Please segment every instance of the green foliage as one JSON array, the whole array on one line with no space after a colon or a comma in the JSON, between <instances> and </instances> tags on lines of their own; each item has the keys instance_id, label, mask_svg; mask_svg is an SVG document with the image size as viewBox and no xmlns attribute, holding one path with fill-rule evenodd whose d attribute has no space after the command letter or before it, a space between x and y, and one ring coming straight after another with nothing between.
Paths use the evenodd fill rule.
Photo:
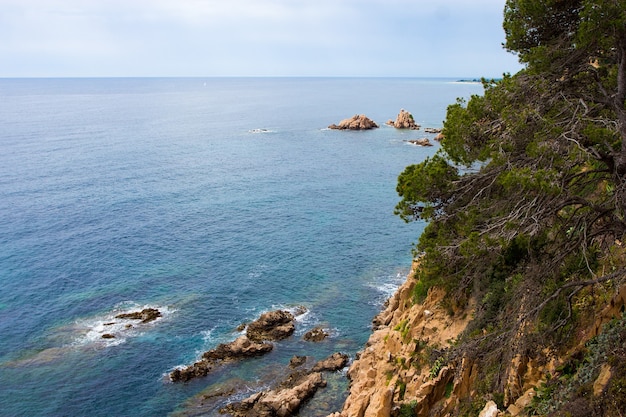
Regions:
<instances>
[{"instance_id":1,"label":"green foliage","mask_svg":"<svg viewBox=\"0 0 626 417\"><path fill-rule=\"evenodd\" d=\"M400 417L415 417L416 415L416 411L415 411L418 404L417 400L412 400L412 401L408 403L404 403L400 405L399 416Z\"/></svg>"},{"instance_id":2,"label":"green foliage","mask_svg":"<svg viewBox=\"0 0 626 417\"><path fill-rule=\"evenodd\" d=\"M443 357L439 357L433 364L430 371L430 377L433 379L437 377L444 366L445 364L445 360Z\"/></svg>"},{"instance_id":3,"label":"green foliage","mask_svg":"<svg viewBox=\"0 0 626 417\"><path fill-rule=\"evenodd\" d=\"M567 343L574 334L576 322L593 309L583 309L600 285L615 288L626 280L626 261L621 246L626 240L626 76L626 0L507 0L504 11L505 47L527 65L523 72L494 81L483 80L484 93L449 105L440 149L435 156L405 169L398 178L397 190L401 199L394 212L406 221L429 221L413 252L421 257L418 281L412 294L414 302L422 302L431 286L442 286L452 299L477 301L475 315L464 336L473 343L455 345L459 357L479 357L488 371L482 372L480 395L502 392L502 361L512 356L513 347L506 342L512 334L525 334L514 349L530 348L535 343ZM588 401L592 374L598 370L593 358L587 362L580 360L563 369L539 391L535 411L560 410L572 414L609 408L607 397ZM626 366L612 365L616 374L607 390L620 406L626 405ZM436 377L445 363L436 351L430 377ZM614 353L600 347L606 355L626 359L626 353ZM461 406L474 410L476 401ZM564 408L567 399L578 407Z\"/></svg>"},{"instance_id":4,"label":"green foliage","mask_svg":"<svg viewBox=\"0 0 626 417\"><path fill-rule=\"evenodd\" d=\"M406 383L403 381L399 379L396 382L395 386L398 391L398 397L400 401L404 400L404 398L406 391Z\"/></svg>"},{"instance_id":5,"label":"green foliage","mask_svg":"<svg viewBox=\"0 0 626 417\"><path fill-rule=\"evenodd\" d=\"M395 213L406 221L414 220L418 218L429 219L436 217L444 201L451 197L454 182L458 177L457 169L450 165L446 159L439 153L419 164L408 166L398 178L397 192L403 198L396 207ZM423 202L423 204L414 204L414 202Z\"/></svg>"},{"instance_id":6,"label":"green foliage","mask_svg":"<svg viewBox=\"0 0 626 417\"><path fill-rule=\"evenodd\" d=\"M408 342L409 338L410 335L409 335L411 328L408 320L404 320L394 327L394 330L399 331L401 334L402 339L404 342Z\"/></svg>"}]
</instances>

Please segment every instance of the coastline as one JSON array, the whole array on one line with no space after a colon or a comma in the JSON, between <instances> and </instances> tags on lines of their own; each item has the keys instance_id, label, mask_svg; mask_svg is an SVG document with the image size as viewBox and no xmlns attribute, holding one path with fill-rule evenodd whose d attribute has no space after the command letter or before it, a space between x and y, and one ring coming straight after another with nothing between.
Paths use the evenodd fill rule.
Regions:
<instances>
[{"instance_id":1,"label":"coastline","mask_svg":"<svg viewBox=\"0 0 626 417\"><path fill-rule=\"evenodd\" d=\"M474 305L468 305L459 316L451 316L442 303L446 294L442 289L432 288L422 303L414 302L414 289L418 282L415 278L420 263L416 259L405 281L388 301L385 308L373 319L374 327L367 343L351 365L347 373L350 380L349 393L341 411L327 417L387 417L402 409L406 398L410 398L417 416L427 415L431 406L445 400L444 406L447 410L453 408L458 398L468 395L475 375L475 369L468 363L463 363L459 369L441 365L436 374L427 364L429 354L451 346L470 321ZM460 372L461 378L454 377Z\"/></svg>"}]
</instances>

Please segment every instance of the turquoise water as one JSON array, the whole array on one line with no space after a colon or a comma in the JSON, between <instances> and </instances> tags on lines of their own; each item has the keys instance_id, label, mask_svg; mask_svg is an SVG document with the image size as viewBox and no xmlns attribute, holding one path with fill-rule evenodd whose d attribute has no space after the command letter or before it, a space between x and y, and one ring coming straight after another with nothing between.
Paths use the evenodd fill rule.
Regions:
<instances>
[{"instance_id":1,"label":"turquoise water","mask_svg":"<svg viewBox=\"0 0 626 417\"><path fill-rule=\"evenodd\" d=\"M481 91L480 85L428 79L193 78L185 79L0 79L0 386L0 416L128 416L215 415L227 397L200 406L199 396L223 386L236 387L234 396L240 398L280 377L293 354L322 358L338 350L353 356L368 339L371 319L409 270L412 246L424 225L406 224L392 214L396 201L395 180L406 165L420 161L438 149L411 146L404 141L432 135L397 130L382 125L405 107L424 127L440 127L448 104ZM171 384L165 376L177 366L192 363L205 351L237 337L234 328L268 310L304 305L309 311L298 323L296 336L278 343L270 355L223 368L208 377L185 384ZM337 410L345 396L346 380L341 374L329 376L331 384L302 410L301 416L318 416ZM330 131L324 127L361 112L379 123L382 128L365 132ZM164 316L155 322L126 328L114 315L144 307L159 307ZM331 338L317 345L301 341L301 335L317 324L331 330ZM104 333L114 333L115 339L102 339Z\"/></svg>"}]
</instances>

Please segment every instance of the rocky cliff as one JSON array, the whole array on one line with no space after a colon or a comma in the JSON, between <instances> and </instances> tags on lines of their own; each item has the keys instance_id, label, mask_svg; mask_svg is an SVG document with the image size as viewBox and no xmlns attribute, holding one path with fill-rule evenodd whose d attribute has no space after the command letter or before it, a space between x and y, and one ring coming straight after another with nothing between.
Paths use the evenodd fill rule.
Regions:
<instances>
[{"instance_id":1,"label":"rocky cliff","mask_svg":"<svg viewBox=\"0 0 626 417\"><path fill-rule=\"evenodd\" d=\"M351 381L349 395L342 410L328 417L467 416L569 415L574 416L593 415L589 407L597 407L595 415L616 415L613 410L619 410L626 396L622 391L615 399L615 394L626 380L626 366L618 362L626 357L626 348L623 343L626 333L626 320L623 314L626 303L626 285L598 296L606 301L597 307L594 315L582 321L576 330L577 337L556 349L535 339L531 348L526 339L532 331L508 334L498 339L506 349L497 349L487 341L488 328L468 336L468 325L476 314L477 302L471 301L461 308L454 306L442 288L431 288L423 301L418 303L419 281L414 278L415 264L414 269L405 282L388 302L386 308L374 320L374 330L365 348L351 365L348 374ZM581 413L562 413L581 392L586 396L584 404L576 406ZM490 357L498 351L498 358Z\"/></svg>"}]
</instances>

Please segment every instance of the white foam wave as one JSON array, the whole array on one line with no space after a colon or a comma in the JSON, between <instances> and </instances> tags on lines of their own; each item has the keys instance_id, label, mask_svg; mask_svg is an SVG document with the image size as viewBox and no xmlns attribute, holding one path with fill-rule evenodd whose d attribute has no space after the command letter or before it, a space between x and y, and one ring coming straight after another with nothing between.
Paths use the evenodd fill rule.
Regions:
<instances>
[{"instance_id":1,"label":"white foam wave","mask_svg":"<svg viewBox=\"0 0 626 417\"><path fill-rule=\"evenodd\" d=\"M369 286L377 291L380 295L380 297L376 297L376 299L371 303L377 306L379 306L385 303L385 301L392 297L401 285L405 282L407 273L402 272L398 272L395 276L393 275L379 277L369 284Z\"/></svg>"},{"instance_id":2,"label":"white foam wave","mask_svg":"<svg viewBox=\"0 0 626 417\"><path fill-rule=\"evenodd\" d=\"M261 128L255 128L257 129L252 129L247 132L255 134L264 133L273 133L274 131L269 129Z\"/></svg>"},{"instance_id":3,"label":"white foam wave","mask_svg":"<svg viewBox=\"0 0 626 417\"><path fill-rule=\"evenodd\" d=\"M108 312L103 315L76 321L74 328L77 334L74 340L73 344L78 346L91 345L102 347L107 347L116 346L126 342L130 338L139 336L149 329L153 327L163 320L167 320L176 310L167 306L149 305L142 305L132 302L123 302L114 307L112 311ZM135 319L116 317L122 314L126 314L143 310L148 308L155 309L161 313L161 316L152 321L145 323Z\"/></svg>"}]
</instances>

